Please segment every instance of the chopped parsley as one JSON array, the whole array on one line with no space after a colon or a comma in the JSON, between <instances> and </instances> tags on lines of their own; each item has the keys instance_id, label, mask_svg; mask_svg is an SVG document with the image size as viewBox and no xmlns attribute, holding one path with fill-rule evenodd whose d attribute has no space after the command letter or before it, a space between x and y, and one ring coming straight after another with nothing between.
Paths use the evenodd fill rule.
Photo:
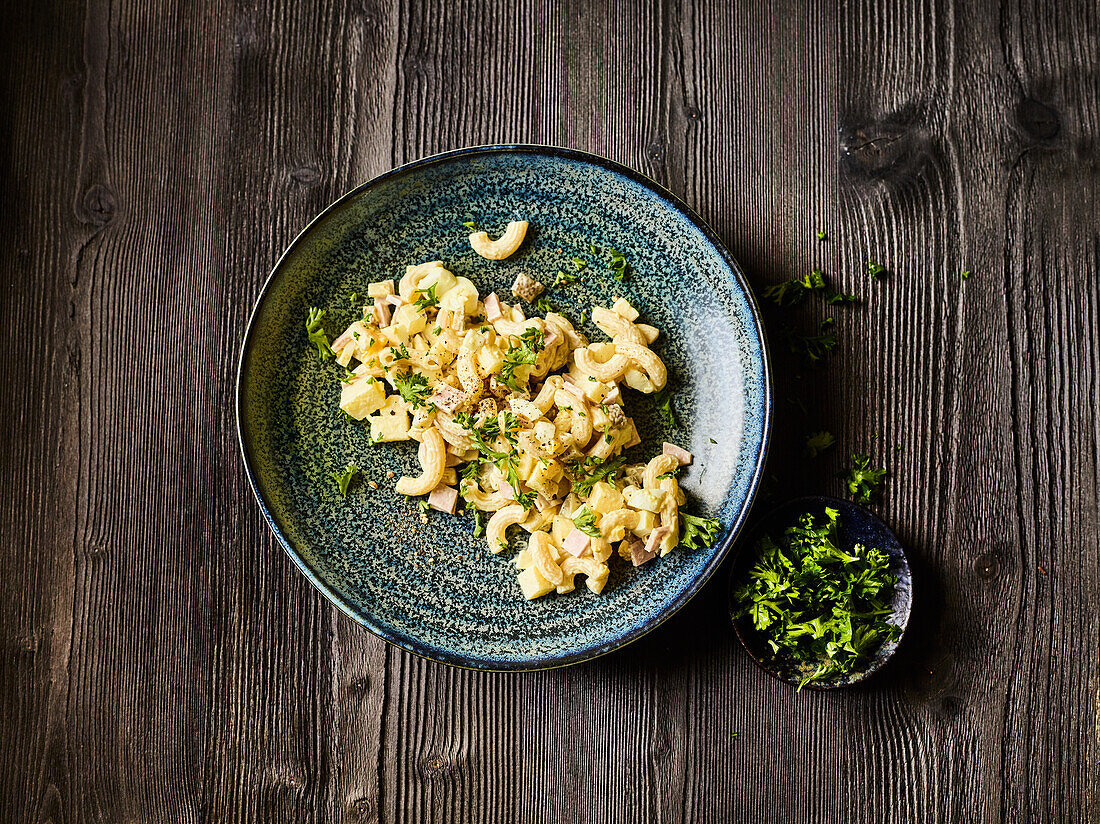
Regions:
<instances>
[{"instance_id":1,"label":"chopped parsley","mask_svg":"<svg viewBox=\"0 0 1100 824\"><path fill-rule=\"evenodd\" d=\"M817 239L821 240L825 240L826 238L826 233L822 230L817 230L816 235Z\"/></svg>"},{"instance_id":2,"label":"chopped parsley","mask_svg":"<svg viewBox=\"0 0 1100 824\"><path fill-rule=\"evenodd\" d=\"M766 534L756 545L756 562L733 592L734 619L745 619L773 661L787 676L799 679L799 691L804 685L851 673L883 643L898 638L901 630L887 620L896 579L890 572L890 557L883 551L857 543L849 553L838 546L838 511L827 507L825 523L817 524L811 514L803 514L796 525L787 528L777 542Z\"/></svg>"},{"instance_id":3,"label":"chopped parsley","mask_svg":"<svg viewBox=\"0 0 1100 824\"><path fill-rule=\"evenodd\" d=\"M679 514L681 520L682 530L680 542L685 548L696 549L713 546L721 525L717 519L706 519L681 512Z\"/></svg>"},{"instance_id":4,"label":"chopped parsley","mask_svg":"<svg viewBox=\"0 0 1100 824\"><path fill-rule=\"evenodd\" d=\"M342 383L348 384L358 377L356 373L346 367L340 367L343 371L339 379Z\"/></svg>"},{"instance_id":5,"label":"chopped parsley","mask_svg":"<svg viewBox=\"0 0 1100 824\"><path fill-rule=\"evenodd\" d=\"M859 299L854 295L828 290L825 295L825 299L826 303L832 305L844 303L853 303L858 302Z\"/></svg>"},{"instance_id":6,"label":"chopped parsley","mask_svg":"<svg viewBox=\"0 0 1100 824\"><path fill-rule=\"evenodd\" d=\"M343 473L334 473L333 478L337 481L341 495L346 497L349 486L353 478L359 471L353 463L349 463Z\"/></svg>"},{"instance_id":7,"label":"chopped parsley","mask_svg":"<svg viewBox=\"0 0 1100 824\"><path fill-rule=\"evenodd\" d=\"M540 298L536 303L536 308L544 313L548 313L556 311L556 308L544 299Z\"/></svg>"},{"instance_id":8,"label":"chopped parsley","mask_svg":"<svg viewBox=\"0 0 1100 824\"><path fill-rule=\"evenodd\" d=\"M491 417L480 426L475 425L477 419L472 413L464 412L454 414L454 420L469 432L481 455L475 463L479 465L483 461L489 461L504 475L512 488L516 500L527 510L534 504L536 493L522 491L521 483L518 473L517 454L513 451L500 451L495 449L493 444L499 434L514 444L514 433L519 424L511 413L503 413L499 419ZM462 476L472 483L476 481L476 472L467 475L465 469Z\"/></svg>"},{"instance_id":9,"label":"chopped parsley","mask_svg":"<svg viewBox=\"0 0 1100 824\"><path fill-rule=\"evenodd\" d=\"M966 270L961 273L961 279L965 280L970 278L971 274L971 270Z\"/></svg>"},{"instance_id":10,"label":"chopped parsley","mask_svg":"<svg viewBox=\"0 0 1100 824\"><path fill-rule=\"evenodd\" d=\"M410 404L415 408L419 408L431 393L427 378L422 374L408 370L394 374L393 381L395 386L403 400Z\"/></svg>"},{"instance_id":11,"label":"chopped parsley","mask_svg":"<svg viewBox=\"0 0 1100 824\"><path fill-rule=\"evenodd\" d=\"M310 307L307 320L305 326L309 343L316 347L318 358L322 361L326 361L335 355L332 349L322 326L322 320L327 312L314 307Z\"/></svg>"},{"instance_id":12,"label":"chopped parsley","mask_svg":"<svg viewBox=\"0 0 1100 824\"><path fill-rule=\"evenodd\" d=\"M396 359L401 360L411 360L411 356L405 344L401 343L397 347L392 349Z\"/></svg>"},{"instance_id":13,"label":"chopped parsley","mask_svg":"<svg viewBox=\"0 0 1100 824\"><path fill-rule=\"evenodd\" d=\"M595 514L585 505L573 519L573 523L575 527L582 532L592 537L601 537L601 533L599 529L595 524Z\"/></svg>"},{"instance_id":14,"label":"chopped parsley","mask_svg":"<svg viewBox=\"0 0 1100 824\"><path fill-rule=\"evenodd\" d=\"M842 476L846 482L849 492L859 504L868 504L877 502L881 500L883 480L886 474L886 468L871 468L869 455L852 454L851 459L852 464Z\"/></svg>"},{"instance_id":15,"label":"chopped parsley","mask_svg":"<svg viewBox=\"0 0 1100 824\"><path fill-rule=\"evenodd\" d=\"M595 456L589 456L579 463L568 465L566 467L573 485L573 490L578 496L585 497L590 493L595 483L602 480L611 480L621 469L626 462L626 456L620 456L608 461L603 461Z\"/></svg>"},{"instance_id":16,"label":"chopped parsley","mask_svg":"<svg viewBox=\"0 0 1100 824\"><path fill-rule=\"evenodd\" d=\"M667 385L654 395L654 400L664 422L671 428L678 428L678 423L672 405L672 400L671 391Z\"/></svg>"},{"instance_id":17,"label":"chopped parsley","mask_svg":"<svg viewBox=\"0 0 1100 824\"><path fill-rule=\"evenodd\" d=\"M464 227L470 232L473 233L480 231L478 224L472 221L467 221L460 224Z\"/></svg>"},{"instance_id":18,"label":"chopped parsley","mask_svg":"<svg viewBox=\"0 0 1100 824\"><path fill-rule=\"evenodd\" d=\"M421 499L417 501L417 507L420 513L425 514L429 511L430 506L428 501L425 499Z\"/></svg>"},{"instance_id":19,"label":"chopped parsley","mask_svg":"<svg viewBox=\"0 0 1100 824\"><path fill-rule=\"evenodd\" d=\"M768 287L764 291L764 297L779 306L793 306L800 303L810 294L817 291L825 291L829 286L823 272L819 269L814 269L809 274L797 279L790 280Z\"/></svg>"},{"instance_id":20,"label":"chopped parsley","mask_svg":"<svg viewBox=\"0 0 1100 824\"><path fill-rule=\"evenodd\" d=\"M438 306L438 300L436 294L438 284L434 283L426 289L421 291L421 296L413 303L418 310L423 311L430 307Z\"/></svg>"},{"instance_id":21,"label":"chopped parsley","mask_svg":"<svg viewBox=\"0 0 1100 824\"><path fill-rule=\"evenodd\" d=\"M473 534L474 537L481 537L484 533L483 515L481 511L472 505L470 508L472 513L474 525Z\"/></svg>"},{"instance_id":22,"label":"chopped parsley","mask_svg":"<svg viewBox=\"0 0 1100 824\"><path fill-rule=\"evenodd\" d=\"M532 328L526 330L519 336L510 336L517 343L511 344L504 356L504 361L500 374L500 381L514 391L520 391L514 375L516 368L525 365L532 365L536 362L538 354L544 349L544 336L542 330Z\"/></svg>"},{"instance_id":23,"label":"chopped parsley","mask_svg":"<svg viewBox=\"0 0 1100 824\"><path fill-rule=\"evenodd\" d=\"M828 352L836 348L838 341L835 331L829 328L832 324L830 319L823 321L817 335L806 335L798 332L788 326L780 327L779 338L786 343L789 351L800 358L807 367L815 366L824 356Z\"/></svg>"},{"instance_id":24,"label":"chopped parsley","mask_svg":"<svg viewBox=\"0 0 1100 824\"><path fill-rule=\"evenodd\" d=\"M581 258L575 256L571 262L574 267L577 271L581 271L586 268L587 262Z\"/></svg>"},{"instance_id":25,"label":"chopped parsley","mask_svg":"<svg viewBox=\"0 0 1100 824\"><path fill-rule=\"evenodd\" d=\"M873 279L880 279L881 275L886 271L885 267L878 263L870 260L867 265L867 272Z\"/></svg>"},{"instance_id":26,"label":"chopped parsley","mask_svg":"<svg viewBox=\"0 0 1100 824\"><path fill-rule=\"evenodd\" d=\"M361 299L357 292L352 291L349 296L349 300L353 305L359 303Z\"/></svg>"},{"instance_id":27,"label":"chopped parsley","mask_svg":"<svg viewBox=\"0 0 1100 824\"><path fill-rule=\"evenodd\" d=\"M709 438L710 443L715 444L719 443L714 439L713 437Z\"/></svg>"},{"instance_id":28,"label":"chopped parsley","mask_svg":"<svg viewBox=\"0 0 1100 824\"><path fill-rule=\"evenodd\" d=\"M805 443L805 453L810 459L815 458L824 451L832 447L835 443L835 438L829 431L819 431L807 436Z\"/></svg>"},{"instance_id":29,"label":"chopped parsley","mask_svg":"<svg viewBox=\"0 0 1100 824\"><path fill-rule=\"evenodd\" d=\"M577 275L573 273L568 273L560 269L552 283L552 287L558 287L562 285L575 282L577 279Z\"/></svg>"},{"instance_id":30,"label":"chopped parsley","mask_svg":"<svg viewBox=\"0 0 1100 824\"><path fill-rule=\"evenodd\" d=\"M608 248L608 253L612 256L607 265L607 269L611 270L613 278L617 281L622 282L631 271L631 267L621 252L612 248Z\"/></svg>"}]
</instances>

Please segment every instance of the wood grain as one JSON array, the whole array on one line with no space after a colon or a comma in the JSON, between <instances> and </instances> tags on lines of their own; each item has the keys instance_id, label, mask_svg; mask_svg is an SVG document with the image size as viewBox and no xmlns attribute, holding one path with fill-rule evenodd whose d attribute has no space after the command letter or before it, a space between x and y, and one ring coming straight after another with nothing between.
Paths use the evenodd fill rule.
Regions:
<instances>
[{"instance_id":1,"label":"wood grain","mask_svg":"<svg viewBox=\"0 0 1100 824\"><path fill-rule=\"evenodd\" d=\"M1092 0L880 3L522 1L202 2L72 1L3 6L0 154L0 313L6 356L0 360L0 569L11 594L0 602L0 815L9 821L680 822L933 822L1100 821L1100 220L1100 9ZM388 647L336 612L296 571L269 535L242 473L231 408L237 355L249 311L274 260L306 222L339 194L400 162L463 145L515 141L575 145L638 168L686 198L732 247L759 288L819 267L862 302L853 308L810 305L767 321L807 328L835 316L840 343L821 369L807 370L777 350L775 437L767 468L772 496L843 491L836 474L851 451L864 451L890 470L882 512L912 551L920 600L903 656L871 684L838 694L795 694L754 668L725 627L723 573L671 622L623 652L562 671L496 675L445 668ZM832 430L838 446L813 462L801 454L806 434ZM872 259L889 269L879 282L865 274Z\"/></svg>"}]
</instances>

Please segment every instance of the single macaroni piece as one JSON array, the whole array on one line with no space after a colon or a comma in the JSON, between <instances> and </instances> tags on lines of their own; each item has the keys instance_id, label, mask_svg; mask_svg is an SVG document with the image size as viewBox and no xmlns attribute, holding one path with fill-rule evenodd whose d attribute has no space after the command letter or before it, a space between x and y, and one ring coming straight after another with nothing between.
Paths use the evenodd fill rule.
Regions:
<instances>
[{"instance_id":1,"label":"single macaroni piece","mask_svg":"<svg viewBox=\"0 0 1100 824\"><path fill-rule=\"evenodd\" d=\"M482 257L492 260L504 260L517 250L524 240L528 227L528 221L509 222L503 235L496 240L491 240L486 232L482 231L474 232L469 235L469 242L475 252Z\"/></svg>"},{"instance_id":2,"label":"single macaroni piece","mask_svg":"<svg viewBox=\"0 0 1100 824\"><path fill-rule=\"evenodd\" d=\"M508 305L494 292L481 299L473 282L448 270L441 260L407 266L400 280L371 283L366 293L373 301L332 345L338 364L350 370L340 388L340 408L352 419L369 422L371 442L417 440L420 475L400 477L393 488L402 495L426 495L430 508L450 515L463 507L488 514L484 540L493 555L509 549L508 528L518 526L530 536L515 558L519 591L527 600L575 591L578 574L597 596L606 588L612 562L642 566L679 546L684 495L675 474L693 461L690 452L670 442L646 462L626 462L621 453L641 442L626 408L623 385L648 394L667 386L667 369L650 347L659 335L657 328L639 322L640 312L622 297L591 310L592 323L609 339L591 342L559 312L529 319L519 305ZM513 222L496 242L480 231L470 235L471 246L481 256L498 261L514 253L525 237L527 222ZM521 273L511 290L518 300L531 302L543 289L542 284Z\"/></svg>"}]
</instances>

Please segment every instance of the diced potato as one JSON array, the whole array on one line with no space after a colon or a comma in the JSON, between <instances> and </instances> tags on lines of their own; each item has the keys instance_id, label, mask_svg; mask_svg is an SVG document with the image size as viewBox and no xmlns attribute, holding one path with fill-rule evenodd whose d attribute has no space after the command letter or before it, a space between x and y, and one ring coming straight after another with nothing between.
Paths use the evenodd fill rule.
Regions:
<instances>
[{"instance_id":1,"label":"diced potato","mask_svg":"<svg viewBox=\"0 0 1100 824\"><path fill-rule=\"evenodd\" d=\"M533 565L522 571L517 578L522 594L526 600L532 600L543 596L554 590L555 586L543 577Z\"/></svg>"},{"instance_id":2,"label":"diced potato","mask_svg":"<svg viewBox=\"0 0 1100 824\"><path fill-rule=\"evenodd\" d=\"M396 395L391 395L376 415L370 416L371 439L375 442L384 442L408 440L410 422L408 408L408 404Z\"/></svg>"},{"instance_id":3,"label":"diced potato","mask_svg":"<svg viewBox=\"0 0 1100 824\"><path fill-rule=\"evenodd\" d=\"M527 482L538 466L538 461L533 455L526 453L522 453L517 462L517 472L522 481Z\"/></svg>"},{"instance_id":4,"label":"diced potato","mask_svg":"<svg viewBox=\"0 0 1100 824\"><path fill-rule=\"evenodd\" d=\"M649 534L658 524L658 515L652 511L643 510L639 512L639 521L637 527L631 530L633 534L641 538L646 538Z\"/></svg>"},{"instance_id":5,"label":"diced potato","mask_svg":"<svg viewBox=\"0 0 1100 824\"><path fill-rule=\"evenodd\" d=\"M563 515L559 514L554 516L551 534L557 546L562 546L566 538L574 528L573 520Z\"/></svg>"},{"instance_id":6,"label":"diced potato","mask_svg":"<svg viewBox=\"0 0 1100 824\"><path fill-rule=\"evenodd\" d=\"M478 362L484 372L494 374L500 371L503 364L503 356L499 349L495 346L484 346L478 353Z\"/></svg>"},{"instance_id":7,"label":"diced potato","mask_svg":"<svg viewBox=\"0 0 1100 824\"><path fill-rule=\"evenodd\" d=\"M406 337L422 332L426 327L427 321L425 316L413 304L406 304L398 308L393 317L393 326L404 332Z\"/></svg>"},{"instance_id":8,"label":"diced potato","mask_svg":"<svg viewBox=\"0 0 1100 824\"><path fill-rule=\"evenodd\" d=\"M586 377L581 380L578 383L584 394L593 404L598 404L602 403L605 397L615 388L615 384L611 382L603 382L596 380L590 380Z\"/></svg>"},{"instance_id":9,"label":"diced potato","mask_svg":"<svg viewBox=\"0 0 1100 824\"><path fill-rule=\"evenodd\" d=\"M391 279L373 283L368 285L367 294L372 298L383 298L387 295L391 295L395 294L394 283Z\"/></svg>"},{"instance_id":10,"label":"diced potato","mask_svg":"<svg viewBox=\"0 0 1100 824\"><path fill-rule=\"evenodd\" d=\"M433 284L436 288L435 295L438 301L444 296L455 286L456 277L441 265L431 269L421 277L417 285L418 290L425 293Z\"/></svg>"},{"instance_id":11,"label":"diced potato","mask_svg":"<svg viewBox=\"0 0 1100 824\"><path fill-rule=\"evenodd\" d=\"M633 489L627 491L624 496L627 504L634 509L656 513L660 511L665 499L666 494L663 490L643 489Z\"/></svg>"},{"instance_id":12,"label":"diced potato","mask_svg":"<svg viewBox=\"0 0 1100 824\"><path fill-rule=\"evenodd\" d=\"M588 500L588 506L594 512L604 514L622 508L626 505L623 496L611 485L603 481L598 481L593 487L592 492Z\"/></svg>"},{"instance_id":13,"label":"diced potato","mask_svg":"<svg viewBox=\"0 0 1100 824\"><path fill-rule=\"evenodd\" d=\"M616 344L609 342L597 342L589 345L588 349L598 363L605 363L616 354Z\"/></svg>"},{"instance_id":14,"label":"diced potato","mask_svg":"<svg viewBox=\"0 0 1100 824\"><path fill-rule=\"evenodd\" d=\"M624 374L623 379L626 384L637 391L647 394L651 394L655 392L656 388L643 371L636 368L628 368Z\"/></svg>"},{"instance_id":15,"label":"diced potato","mask_svg":"<svg viewBox=\"0 0 1100 824\"><path fill-rule=\"evenodd\" d=\"M355 356L357 345L355 340L350 340L337 354L336 361L340 366L347 367L354 356Z\"/></svg>"},{"instance_id":16,"label":"diced potato","mask_svg":"<svg viewBox=\"0 0 1100 824\"><path fill-rule=\"evenodd\" d=\"M555 460L549 460L545 465L539 462L529 477L527 483L529 487L549 497L554 497L557 490L557 484L563 474L562 464Z\"/></svg>"},{"instance_id":17,"label":"diced potato","mask_svg":"<svg viewBox=\"0 0 1100 824\"><path fill-rule=\"evenodd\" d=\"M628 301L621 297L617 297L612 305L611 309L622 317L631 322L637 321L639 313Z\"/></svg>"},{"instance_id":18,"label":"diced potato","mask_svg":"<svg viewBox=\"0 0 1100 824\"><path fill-rule=\"evenodd\" d=\"M476 286L467 278L458 276L454 286L447 291L440 301L440 306L457 314L470 315L476 313L479 300Z\"/></svg>"},{"instance_id":19,"label":"diced potato","mask_svg":"<svg viewBox=\"0 0 1100 824\"><path fill-rule=\"evenodd\" d=\"M538 420L542 417L542 412L535 404L528 400L521 398L513 398L509 400L509 406L512 412L522 419L531 422Z\"/></svg>"},{"instance_id":20,"label":"diced potato","mask_svg":"<svg viewBox=\"0 0 1100 824\"><path fill-rule=\"evenodd\" d=\"M370 377L356 379L351 383L342 385L341 393L340 408L354 419L361 420L382 408L386 399L383 382Z\"/></svg>"}]
</instances>

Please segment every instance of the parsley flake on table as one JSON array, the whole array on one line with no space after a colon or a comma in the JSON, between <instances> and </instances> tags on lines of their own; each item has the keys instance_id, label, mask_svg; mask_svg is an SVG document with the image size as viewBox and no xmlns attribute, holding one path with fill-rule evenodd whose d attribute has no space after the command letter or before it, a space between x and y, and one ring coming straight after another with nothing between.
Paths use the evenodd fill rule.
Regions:
<instances>
[{"instance_id":1,"label":"parsley flake on table","mask_svg":"<svg viewBox=\"0 0 1100 824\"><path fill-rule=\"evenodd\" d=\"M818 335L808 335L800 333L788 326L780 327L779 336L787 345L789 351L800 358L807 367L812 367L818 364L826 353L836 348L838 341L835 331L830 328L832 324L831 319L827 319L820 325Z\"/></svg>"},{"instance_id":2,"label":"parsley flake on table","mask_svg":"<svg viewBox=\"0 0 1100 824\"><path fill-rule=\"evenodd\" d=\"M316 347L318 358L322 361L328 361L334 354L322 326L322 321L327 312L315 307L310 307L305 325L309 342Z\"/></svg>"},{"instance_id":3,"label":"parsley flake on table","mask_svg":"<svg viewBox=\"0 0 1100 824\"><path fill-rule=\"evenodd\" d=\"M870 260L867 265L867 271L870 276L875 279L880 279L881 275L886 271L885 267L878 263Z\"/></svg>"},{"instance_id":4,"label":"parsley flake on table","mask_svg":"<svg viewBox=\"0 0 1100 824\"><path fill-rule=\"evenodd\" d=\"M835 438L829 431L819 431L807 436L805 444L805 452L808 458L815 458L822 452L832 447L835 443Z\"/></svg>"},{"instance_id":5,"label":"parsley flake on table","mask_svg":"<svg viewBox=\"0 0 1100 824\"><path fill-rule=\"evenodd\" d=\"M883 480L886 474L886 468L871 468L869 455L852 454L851 459L852 464L842 476L846 482L849 492L859 504L868 504L877 502L881 500Z\"/></svg>"},{"instance_id":6,"label":"parsley flake on table","mask_svg":"<svg viewBox=\"0 0 1100 824\"><path fill-rule=\"evenodd\" d=\"M575 282L578 276L574 273L568 273L562 270L558 270L556 277L552 283L552 287L558 287L566 284Z\"/></svg>"},{"instance_id":7,"label":"parsley flake on table","mask_svg":"<svg viewBox=\"0 0 1100 824\"><path fill-rule=\"evenodd\" d=\"M898 638L901 629L888 621L896 578L890 571L890 557L881 550L857 542L849 552L841 549L838 540L839 512L826 507L826 520L820 524L808 513L801 516L797 524L786 529L778 542L766 534L755 544L756 562L733 591L734 619L745 620L773 661L787 676L799 678L799 691L806 684L852 673L881 644Z\"/></svg>"},{"instance_id":8,"label":"parsley flake on table","mask_svg":"<svg viewBox=\"0 0 1100 824\"><path fill-rule=\"evenodd\" d=\"M971 274L971 270L966 270L961 273L961 279L965 280L970 278Z\"/></svg>"},{"instance_id":9,"label":"parsley flake on table","mask_svg":"<svg viewBox=\"0 0 1100 824\"><path fill-rule=\"evenodd\" d=\"M343 473L334 473L333 478L337 481L341 495L345 498L349 487L353 478L359 471L353 463L349 463Z\"/></svg>"}]
</instances>

